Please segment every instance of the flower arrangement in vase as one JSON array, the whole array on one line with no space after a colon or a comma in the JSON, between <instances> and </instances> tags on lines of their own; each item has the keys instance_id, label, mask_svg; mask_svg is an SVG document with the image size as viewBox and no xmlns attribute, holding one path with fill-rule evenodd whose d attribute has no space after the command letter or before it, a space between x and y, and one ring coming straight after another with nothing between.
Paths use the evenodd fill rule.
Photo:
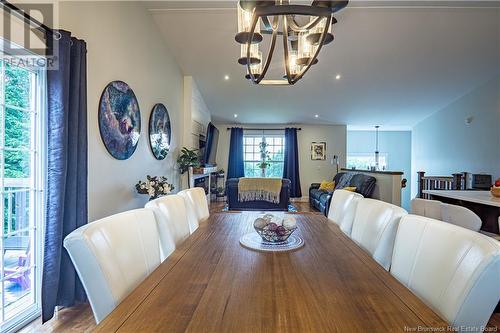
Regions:
<instances>
[{"instance_id":1,"label":"flower arrangement in vase","mask_svg":"<svg viewBox=\"0 0 500 333\"><path fill-rule=\"evenodd\" d=\"M154 176L152 177L148 175L146 181L140 181L135 185L136 189L139 194L148 194L150 198L149 200L153 200L159 197L170 194L174 189L174 185L168 183L168 178L161 176Z\"/></svg>"}]
</instances>

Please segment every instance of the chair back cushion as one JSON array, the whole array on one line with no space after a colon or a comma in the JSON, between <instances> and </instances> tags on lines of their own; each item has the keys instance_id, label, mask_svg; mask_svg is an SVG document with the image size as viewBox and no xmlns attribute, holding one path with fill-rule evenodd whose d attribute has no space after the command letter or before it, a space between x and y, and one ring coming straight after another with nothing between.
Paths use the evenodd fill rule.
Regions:
<instances>
[{"instance_id":1,"label":"chair back cushion","mask_svg":"<svg viewBox=\"0 0 500 333\"><path fill-rule=\"evenodd\" d=\"M481 219L475 213L469 209L461 206L442 203L441 206L441 217L443 221L475 231L479 231L481 227L482 223Z\"/></svg>"},{"instance_id":2,"label":"chair back cushion","mask_svg":"<svg viewBox=\"0 0 500 333\"><path fill-rule=\"evenodd\" d=\"M411 199L411 212L412 214L431 218L439 220L442 220L441 213L441 202L436 200L430 200L418 198Z\"/></svg>"},{"instance_id":3,"label":"chair back cushion","mask_svg":"<svg viewBox=\"0 0 500 333\"><path fill-rule=\"evenodd\" d=\"M153 212L148 209L137 209L118 214L90 223L71 232L64 240L64 245L70 256L86 292L97 323L103 319L138 285L160 264L160 251L157 224Z\"/></svg>"},{"instance_id":4,"label":"chair back cushion","mask_svg":"<svg viewBox=\"0 0 500 333\"><path fill-rule=\"evenodd\" d=\"M388 271L391 263L393 247L398 225L401 217L407 214L406 210L391 204L379 200L363 198L358 204L352 227L351 238L363 248L370 253L377 262Z\"/></svg>"},{"instance_id":5,"label":"chair back cushion","mask_svg":"<svg viewBox=\"0 0 500 333\"><path fill-rule=\"evenodd\" d=\"M328 219L333 222L336 223L345 234L349 235L351 234L352 226L358 203L363 197L362 195L354 192L339 189L333 193L328 214Z\"/></svg>"},{"instance_id":6,"label":"chair back cushion","mask_svg":"<svg viewBox=\"0 0 500 333\"><path fill-rule=\"evenodd\" d=\"M344 172L340 172L338 173L334 176L333 181L335 182L336 186L337 188L337 186L340 182L341 178L347 173Z\"/></svg>"},{"instance_id":7,"label":"chair back cushion","mask_svg":"<svg viewBox=\"0 0 500 333\"><path fill-rule=\"evenodd\" d=\"M188 219L191 233L195 231L198 227L200 222L208 218L209 216L209 211L208 204L206 196L204 189L199 187L194 187L196 188L187 189L179 192L178 194L184 198L186 206Z\"/></svg>"},{"instance_id":8,"label":"chair back cushion","mask_svg":"<svg viewBox=\"0 0 500 333\"><path fill-rule=\"evenodd\" d=\"M414 215L408 215L403 218L398 229L390 272L394 276L443 317L453 326L476 327L485 326L500 298L500 243L491 238L470 230L432 219Z\"/></svg>"},{"instance_id":9,"label":"chair back cushion","mask_svg":"<svg viewBox=\"0 0 500 333\"><path fill-rule=\"evenodd\" d=\"M145 207L154 210L158 226L160 240L162 261L168 257L190 234L190 230L184 198L178 195L167 195L148 202Z\"/></svg>"},{"instance_id":10,"label":"chair back cushion","mask_svg":"<svg viewBox=\"0 0 500 333\"><path fill-rule=\"evenodd\" d=\"M350 186L350 183L352 178L355 174L351 172L340 172L342 173L338 173L334 178L335 184L336 184L335 189L341 189L347 186Z\"/></svg>"},{"instance_id":11,"label":"chair back cushion","mask_svg":"<svg viewBox=\"0 0 500 333\"><path fill-rule=\"evenodd\" d=\"M355 191L359 193L365 197L365 198L369 198L372 196L375 189L376 183L376 178L372 176L360 173L353 175L349 183L349 187L355 187L356 189Z\"/></svg>"}]
</instances>

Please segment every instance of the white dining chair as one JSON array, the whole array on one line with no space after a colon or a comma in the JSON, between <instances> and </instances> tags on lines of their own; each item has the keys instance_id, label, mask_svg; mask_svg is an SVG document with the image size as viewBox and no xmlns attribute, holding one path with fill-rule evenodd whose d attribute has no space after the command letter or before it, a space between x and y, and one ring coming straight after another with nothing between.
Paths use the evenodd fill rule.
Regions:
<instances>
[{"instance_id":1,"label":"white dining chair","mask_svg":"<svg viewBox=\"0 0 500 333\"><path fill-rule=\"evenodd\" d=\"M83 285L90 303L96 322L100 322L138 285L160 264L160 254L159 237L156 220L152 211L148 209L136 209L104 218L81 227L70 233L64 240L64 246L67 250Z\"/></svg>"},{"instance_id":2,"label":"white dining chair","mask_svg":"<svg viewBox=\"0 0 500 333\"><path fill-rule=\"evenodd\" d=\"M353 222L351 235L351 239L368 252L384 269L388 270L391 264L392 252L395 238L399 222L402 216L407 215L407 211L397 206L379 200L363 198L358 204Z\"/></svg>"},{"instance_id":3,"label":"white dining chair","mask_svg":"<svg viewBox=\"0 0 500 333\"><path fill-rule=\"evenodd\" d=\"M328 213L328 219L332 222L338 225L339 227L345 234L349 235L351 234L352 226L357 206L359 202L364 197L360 194L355 192L344 190L339 189L334 191L331 200L330 207Z\"/></svg>"},{"instance_id":4,"label":"white dining chair","mask_svg":"<svg viewBox=\"0 0 500 333\"><path fill-rule=\"evenodd\" d=\"M207 198L204 189L199 187L196 187L188 189L179 192L178 194L184 198L186 206L188 219L191 233L192 233L199 227L199 223L209 218L209 210Z\"/></svg>"},{"instance_id":5,"label":"white dining chair","mask_svg":"<svg viewBox=\"0 0 500 333\"><path fill-rule=\"evenodd\" d=\"M178 246L188 238L190 234L190 228L188 220L186 206L184 198L178 195L167 195L148 202L145 207L153 210L155 214L158 225L161 249L161 258L163 262L175 249Z\"/></svg>"},{"instance_id":6,"label":"white dining chair","mask_svg":"<svg viewBox=\"0 0 500 333\"><path fill-rule=\"evenodd\" d=\"M470 230L477 231L481 228L482 222L478 215L469 209L461 206L449 204L441 203L441 217L442 221L450 223Z\"/></svg>"},{"instance_id":7,"label":"white dining chair","mask_svg":"<svg viewBox=\"0 0 500 333\"><path fill-rule=\"evenodd\" d=\"M453 326L460 330L468 328L467 332L480 332L480 327L485 327L500 298L500 242L476 232L447 223L415 215L409 215L402 218L396 237L390 273L394 276Z\"/></svg>"},{"instance_id":8,"label":"white dining chair","mask_svg":"<svg viewBox=\"0 0 500 333\"><path fill-rule=\"evenodd\" d=\"M411 199L411 212L412 214L441 220L441 201L436 200L432 200L417 198Z\"/></svg>"}]
</instances>

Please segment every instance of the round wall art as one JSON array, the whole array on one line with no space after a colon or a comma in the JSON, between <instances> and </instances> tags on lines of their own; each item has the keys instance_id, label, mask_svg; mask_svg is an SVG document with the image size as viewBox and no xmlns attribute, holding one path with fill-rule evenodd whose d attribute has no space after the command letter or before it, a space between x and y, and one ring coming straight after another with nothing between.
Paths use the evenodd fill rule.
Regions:
<instances>
[{"instance_id":1,"label":"round wall art","mask_svg":"<svg viewBox=\"0 0 500 333\"><path fill-rule=\"evenodd\" d=\"M101 96L99 107L99 126L101 137L108 152L115 158L121 160L128 159L135 151L140 136L141 126L141 119L139 106L135 95L129 85L121 81L113 81L106 86Z\"/></svg>"},{"instance_id":2,"label":"round wall art","mask_svg":"<svg viewBox=\"0 0 500 333\"><path fill-rule=\"evenodd\" d=\"M159 103L154 106L151 113L149 121L149 135L151 147L153 153L156 159L160 160L164 159L167 155L169 151L170 147L171 135L171 125L169 116L168 112L166 108L163 104Z\"/></svg>"}]
</instances>

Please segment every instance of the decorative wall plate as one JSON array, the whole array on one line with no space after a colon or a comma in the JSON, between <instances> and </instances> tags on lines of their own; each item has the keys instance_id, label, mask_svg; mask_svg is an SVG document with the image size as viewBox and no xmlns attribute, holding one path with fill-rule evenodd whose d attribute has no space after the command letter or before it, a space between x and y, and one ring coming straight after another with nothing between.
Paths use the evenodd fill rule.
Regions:
<instances>
[{"instance_id":1,"label":"decorative wall plate","mask_svg":"<svg viewBox=\"0 0 500 333\"><path fill-rule=\"evenodd\" d=\"M278 252L289 251L297 249L304 245L304 240L299 236L295 234L290 235L290 237L286 241L277 243L267 242L262 239L260 235L255 232L251 232L242 236L240 239L240 244L247 248L254 250L268 252Z\"/></svg>"},{"instance_id":2,"label":"decorative wall plate","mask_svg":"<svg viewBox=\"0 0 500 333\"><path fill-rule=\"evenodd\" d=\"M101 137L108 152L115 158L121 160L128 159L135 151L140 136L141 128L141 116L138 102L132 89L125 82L119 81L113 81L106 86L100 98L98 120Z\"/></svg>"},{"instance_id":3,"label":"decorative wall plate","mask_svg":"<svg viewBox=\"0 0 500 333\"><path fill-rule=\"evenodd\" d=\"M149 138L150 144L153 154L157 160L162 160L166 157L168 153L170 148L171 136L171 125L169 116L168 112L166 108L163 104L159 103L154 106L151 112L149 123Z\"/></svg>"}]
</instances>

